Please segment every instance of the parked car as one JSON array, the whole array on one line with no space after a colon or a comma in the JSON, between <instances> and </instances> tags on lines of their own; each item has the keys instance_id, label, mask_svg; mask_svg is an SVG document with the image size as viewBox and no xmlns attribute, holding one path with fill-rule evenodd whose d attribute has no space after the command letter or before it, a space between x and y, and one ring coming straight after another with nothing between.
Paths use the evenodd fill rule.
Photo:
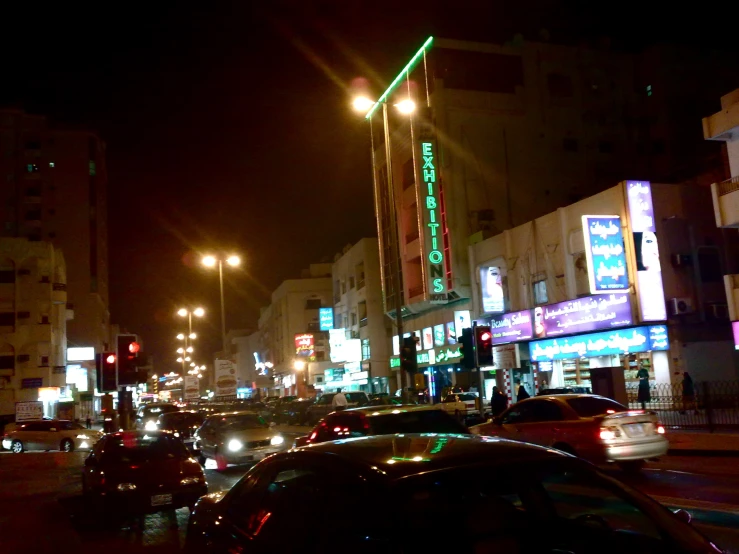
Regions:
<instances>
[{"instance_id":1,"label":"parked car","mask_svg":"<svg viewBox=\"0 0 739 554\"><path fill-rule=\"evenodd\" d=\"M180 411L180 408L174 404L168 403L148 403L138 408L135 420L135 428L139 430L148 430L153 431L157 429L156 423L160 415L164 413L168 413Z\"/></svg>"},{"instance_id":2,"label":"parked car","mask_svg":"<svg viewBox=\"0 0 739 554\"><path fill-rule=\"evenodd\" d=\"M78 423L66 420L42 420L17 424L14 429L5 433L2 440L2 447L15 453L21 453L27 450L59 450L65 452L71 452L75 450L88 450L103 436L101 432L89 429Z\"/></svg>"},{"instance_id":3,"label":"parked car","mask_svg":"<svg viewBox=\"0 0 739 554\"><path fill-rule=\"evenodd\" d=\"M296 399L289 402L283 402L275 408L273 415L273 419L276 423L280 423L290 425L304 425L307 421L307 414L309 407L313 405L314 399Z\"/></svg>"},{"instance_id":4,"label":"parked car","mask_svg":"<svg viewBox=\"0 0 739 554\"><path fill-rule=\"evenodd\" d=\"M595 395L565 394L536 397L524 400L515 404L491 422L472 427L472 433L519 440L558 449L579 456L595 463L616 462L625 469L632 470L641 468L646 460L656 458L666 454L669 446L664 429L655 414L639 410L631 410L611 399Z\"/></svg>"},{"instance_id":5,"label":"parked car","mask_svg":"<svg viewBox=\"0 0 739 554\"><path fill-rule=\"evenodd\" d=\"M332 406L333 397L337 393L325 393L318 398L313 405L307 409L307 421L309 425L314 425L322 418L334 410ZM348 408L353 407L358 407L363 406L369 403L369 398L366 392L345 392Z\"/></svg>"},{"instance_id":6,"label":"parked car","mask_svg":"<svg viewBox=\"0 0 739 554\"><path fill-rule=\"evenodd\" d=\"M92 508L100 508L120 515L132 515L193 506L199 497L207 493L207 484L201 466L191 455L180 438L167 431L125 431L107 435L97 443L85 461L83 473L83 495Z\"/></svg>"},{"instance_id":7,"label":"parked car","mask_svg":"<svg viewBox=\"0 0 739 554\"><path fill-rule=\"evenodd\" d=\"M196 411L180 411L176 412L169 412L161 414L157 421L157 428L160 430L165 430L173 432L175 436L180 437L191 452L195 452L194 445L196 432L202 425L205 420L205 415Z\"/></svg>"},{"instance_id":8,"label":"parked car","mask_svg":"<svg viewBox=\"0 0 739 554\"><path fill-rule=\"evenodd\" d=\"M478 398L475 394L469 393L450 393L443 397L439 406L445 411L453 415L461 420L469 416L480 416L480 411L477 406Z\"/></svg>"},{"instance_id":9,"label":"parked car","mask_svg":"<svg viewBox=\"0 0 739 554\"><path fill-rule=\"evenodd\" d=\"M553 450L511 441L460 435L432 434L383 435L334 441L281 453L258 463L231 490L201 497L188 522L185 552L311 553L340 551L370 554L426 554L430 552L543 553L716 553L720 551L686 522L690 515L683 511L675 515L652 499L607 476L586 462Z\"/></svg>"},{"instance_id":10,"label":"parked car","mask_svg":"<svg viewBox=\"0 0 739 554\"><path fill-rule=\"evenodd\" d=\"M260 460L264 457L284 449L285 439L277 432L258 414L244 411L218 414L208 417L196 435L195 447L199 452L202 463L207 459L215 459L218 470L224 470L230 464L241 464Z\"/></svg>"},{"instance_id":11,"label":"parked car","mask_svg":"<svg viewBox=\"0 0 739 554\"><path fill-rule=\"evenodd\" d=\"M469 430L456 419L434 405L408 405L404 406L387 406L380 408L372 407L354 408L332 413L327 416L308 434L295 440L294 446L297 447L345 438L400 433L436 433L469 434Z\"/></svg>"}]
</instances>

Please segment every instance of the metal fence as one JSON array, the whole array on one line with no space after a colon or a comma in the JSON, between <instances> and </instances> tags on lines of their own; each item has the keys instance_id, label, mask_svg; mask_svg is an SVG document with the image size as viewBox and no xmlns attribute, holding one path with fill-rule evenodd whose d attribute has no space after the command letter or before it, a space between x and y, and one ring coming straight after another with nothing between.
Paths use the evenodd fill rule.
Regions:
<instances>
[{"instance_id":1,"label":"metal fence","mask_svg":"<svg viewBox=\"0 0 739 554\"><path fill-rule=\"evenodd\" d=\"M694 396L684 396L682 384L658 384L650 386L650 401L644 404L646 409L656 412L665 427L673 429L690 429L716 431L731 429L739 429L739 381L708 381L694 383ZM641 409L642 405L638 400L638 386L627 387L628 407L634 409Z\"/></svg>"}]
</instances>

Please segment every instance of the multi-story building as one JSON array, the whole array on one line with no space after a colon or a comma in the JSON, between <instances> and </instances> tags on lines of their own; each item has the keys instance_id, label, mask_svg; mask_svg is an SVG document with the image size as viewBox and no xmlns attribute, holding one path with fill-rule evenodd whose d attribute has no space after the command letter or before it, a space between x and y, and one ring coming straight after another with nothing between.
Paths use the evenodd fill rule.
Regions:
<instances>
[{"instance_id":1,"label":"multi-story building","mask_svg":"<svg viewBox=\"0 0 739 554\"><path fill-rule=\"evenodd\" d=\"M269 392L279 395L306 395L310 385L317 382L316 377L324 378L322 363L328 360L328 332L320 330L320 308L332 306L331 264L313 264L302 272L301 278L285 280L272 294L270 306L262 310L258 323L262 346L260 362L273 364L268 373L272 380Z\"/></svg>"},{"instance_id":2,"label":"multi-story building","mask_svg":"<svg viewBox=\"0 0 739 554\"><path fill-rule=\"evenodd\" d=\"M60 250L53 247L50 243L18 238L0 238L0 418L11 422L15 415L15 401L44 401L45 416L56 416L55 404L64 396L66 384L65 371L67 337L66 332L67 322L73 315L67 307L67 284L65 260Z\"/></svg>"},{"instance_id":3,"label":"multi-story building","mask_svg":"<svg viewBox=\"0 0 739 554\"><path fill-rule=\"evenodd\" d=\"M332 367L326 369L323 390L329 390L341 387L345 390L362 390L368 392L389 392L396 389L396 379L390 381L389 322L383 308L381 279L380 274L378 238L365 238L352 246L347 246L341 254L337 254L332 268L334 309L333 314L333 328L331 332L331 355Z\"/></svg>"},{"instance_id":4,"label":"multi-story building","mask_svg":"<svg viewBox=\"0 0 739 554\"><path fill-rule=\"evenodd\" d=\"M395 318L396 304L401 305L404 332L422 330L449 330L467 323L474 278L469 269L468 244L494 235L603 190L633 175L653 178L682 162L686 148L674 146L683 136L670 126L670 114L679 108L676 101L669 102L670 84L677 81L664 71L658 76L649 73L663 54L647 59L631 53L524 42L504 46L429 38L367 114L375 127L374 180L381 266L387 313ZM652 96L657 95L667 108L658 111ZM661 121L659 137L650 125ZM454 363L449 363L450 375L457 379ZM400 274L399 291L394 283ZM447 354L454 359L454 347Z\"/></svg>"},{"instance_id":5,"label":"multi-story building","mask_svg":"<svg viewBox=\"0 0 739 554\"><path fill-rule=\"evenodd\" d=\"M104 350L109 340L108 258L107 241L107 175L104 144L93 132L61 129L50 126L45 117L27 114L19 110L0 110L0 178L3 184L0 188L0 237L25 237L32 241L47 241L63 251L67 266L67 286L68 302L74 306L75 319L69 323L68 336L71 346L94 347L96 352Z\"/></svg>"}]
</instances>

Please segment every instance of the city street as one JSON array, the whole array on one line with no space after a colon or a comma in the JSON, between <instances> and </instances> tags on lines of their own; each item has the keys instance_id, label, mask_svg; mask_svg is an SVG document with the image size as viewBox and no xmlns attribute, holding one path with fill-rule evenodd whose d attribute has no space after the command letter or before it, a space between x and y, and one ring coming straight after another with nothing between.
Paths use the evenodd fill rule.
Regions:
<instances>
[{"instance_id":1,"label":"city street","mask_svg":"<svg viewBox=\"0 0 739 554\"><path fill-rule=\"evenodd\" d=\"M110 554L120 552L176 553L183 545L188 509L177 510L177 529L173 528L171 520L167 514L147 515L144 529L128 528L106 521L104 515L88 512L81 501L80 473L86 453L32 452L19 455L3 452L0 457L0 535L4 552L58 553L62 547L64 551L102 550ZM695 525L718 544L732 552L739 552L739 465L736 457L669 456L658 463L651 464L641 475L627 476L615 469L611 473L672 508L684 507L693 514ZM231 467L222 473L206 468L209 490L214 491L228 489L245 473L246 467Z\"/></svg>"}]
</instances>

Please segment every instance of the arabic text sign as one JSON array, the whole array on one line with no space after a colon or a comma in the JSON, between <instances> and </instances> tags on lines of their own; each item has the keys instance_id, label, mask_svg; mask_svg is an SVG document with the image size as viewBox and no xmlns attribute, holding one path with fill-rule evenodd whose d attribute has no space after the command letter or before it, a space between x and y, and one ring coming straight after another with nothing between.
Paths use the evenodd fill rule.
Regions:
<instances>
[{"instance_id":1,"label":"arabic text sign","mask_svg":"<svg viewBox=\"0 0 739 554\"><path fill-rule=\"evenodd\" d=\"M16 422L19 423L25 421L34 421L43 419L43 402L39 401L28 401L24 402L15 402L16 416Z\"/></svg>"},{"instance_id":2,"label":"arabic text sign","mask_svg":"<svg viewBox=\"0 0 739 554\"><path fill-rule=\"evenodd\" d=\"M596 294L629 289L628 273L622 233L619 216L583 215L582 221L590 286L590 292Z\"/></svg>"},{"instance_id":3,"label":"arabic text sign","mask_svg":"<svg viewBox=\"0 0 739 554\"><path fill-rule=\"evenodd\" d=\"M607 355L616 355L669 349L666 326L643 326L638 327L584 335L541 340L529 343L531 361L535 362L559 360Z\"/></svg>"},{"instance_id":4,"label":"arabic text sign","mask_svg":"<svg viewBox=\"0 0 739 554\"><path fill-rule=\"evenodd\" d=\"M534 334L536 338L541 338L561 335L595 331L632 325L633 319L629 293L614 293L610 294L595 295L534 308Z\"/></svg>"},{"instance_id":5,"label":"arabic text sign","mask_svg":"<svg viewBox=\"0 0 739 554\"><path fill-rule=\"evenodd\" d=\"M490 319L490 324L492 335L492 344L500 344L528 340L533 337L533 330L530 310L523 310L525 311L511 312L495 316Z\"/></svg>"},{"instance_id":6,"label":"arabic text sign","mask_svg":"<svg viewBox=\"0 0 739 554\"><path fill-rule=\"evenodd\" d=\"M319 327L321 331L325 331L333 329L333 308L327 307L329 308L319 308Z\"/></svg>"},{"instance_id":7,"label":"arabic text sign","mask_svg":"<svg viewBox=\"0 0 739 554\"><path fill-rule=\"evenodd\" d=\"M295 334L295 340L296 356L312 358L315 354L314 343L315 345L314 335L309 333L302 334Z\"/></svg>"},{"instance_id":8,"label":"arabic text sign","mask_svg":"<svg viewBox=\"0 0 739 554\"><path fill-rule=\"evenodd\" d=\"M191 375L184 376L184 400L198 400L200 396L199 385L199 380L197 376Z\"/></svg>"}]
</instances>

